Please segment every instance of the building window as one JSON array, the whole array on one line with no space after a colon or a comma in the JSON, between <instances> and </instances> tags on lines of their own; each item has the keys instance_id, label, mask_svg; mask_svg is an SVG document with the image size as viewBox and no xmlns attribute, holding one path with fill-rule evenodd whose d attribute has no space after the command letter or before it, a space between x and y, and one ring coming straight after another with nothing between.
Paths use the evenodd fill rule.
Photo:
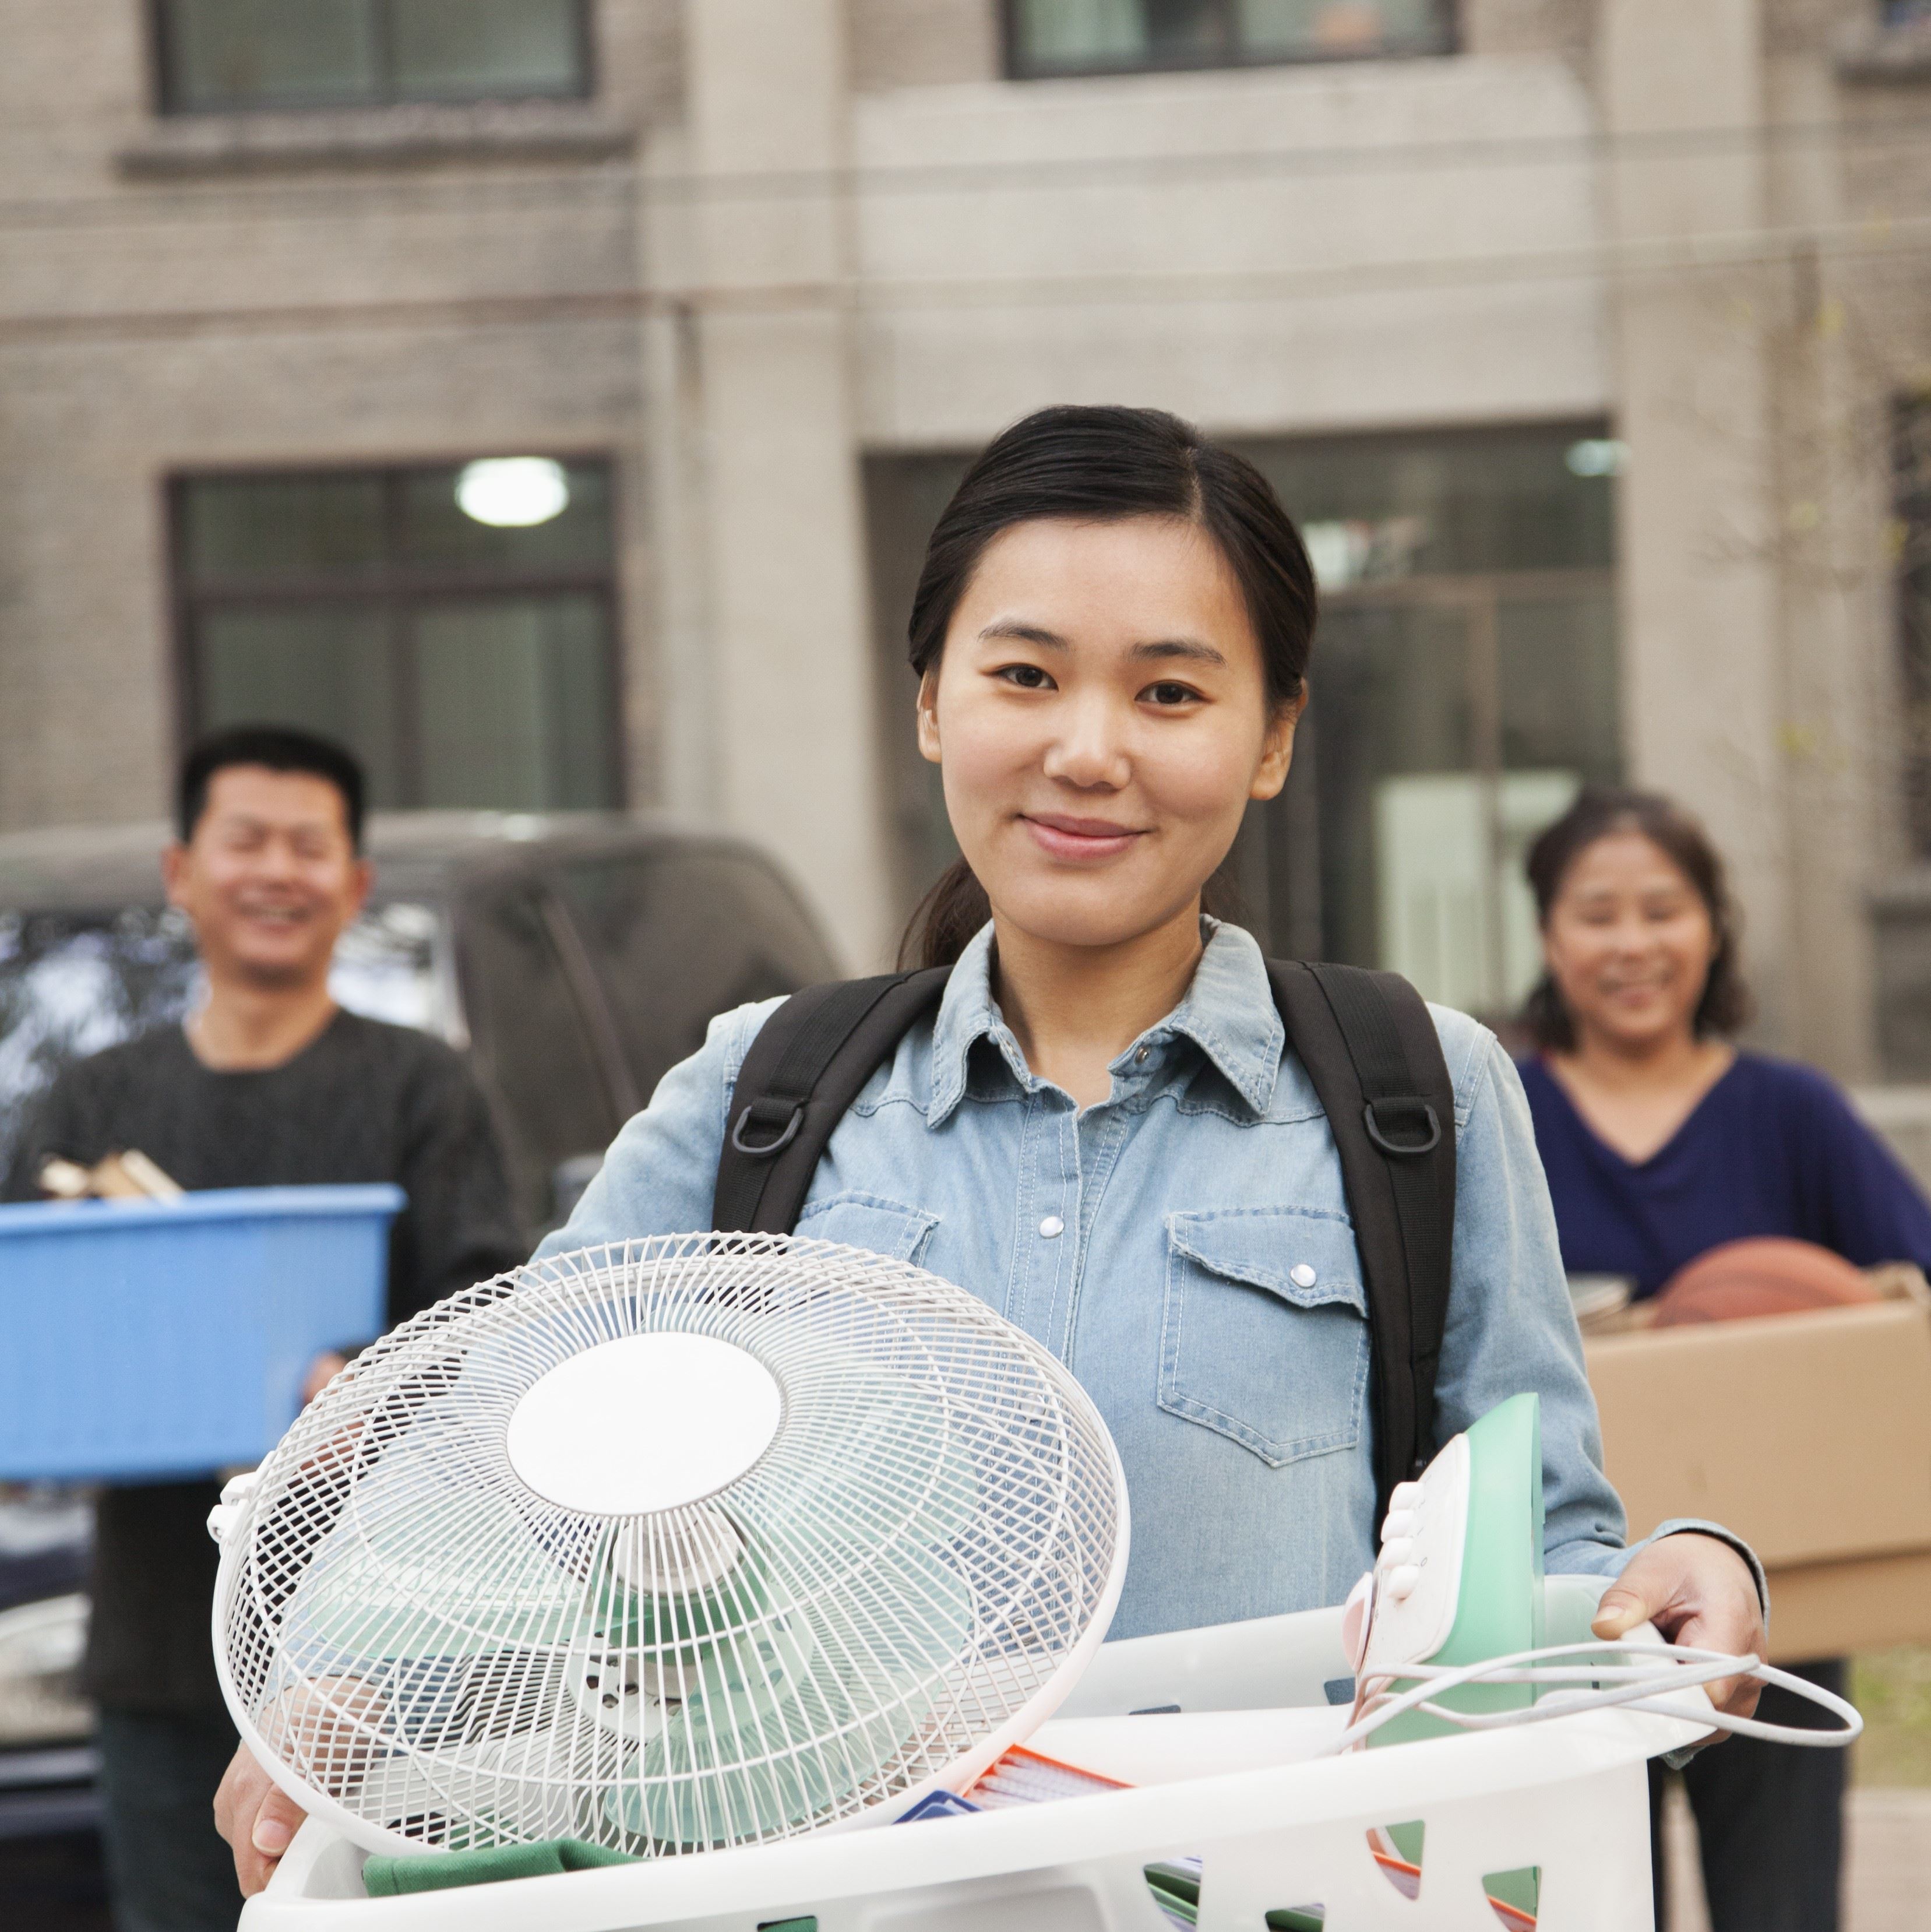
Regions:
<instances>
[{"instance_id":1,"label":"building window","mask_svg":"<svg viewBox=\"0 0 1931 1932\"><path fill-rule=\"evenodd\" d=\"M177 479L170 494L184 722L190 734L246 721L298 724L347 743L365 762L376 806L541 810L616 806L622 799L608 468L601 463L514 457L436 466L193 477Z\"/></svg>"},{"instance_id":2,"label":"building window","mask_svg":"<svg viewBox=\"0 0 1931 1932\"><path fill-rule=\"evenodd\" d=\"M172 113L337 106L520 97L577 97L589 92L590 52L587 0L153 0L160 107Z\"/></svg>"},{"instance_id":3,"label":"building window","mask_svg":"<svg viewBox=\"0 0 1931 1932\"><path fill-rule=\"evenodd\" d=\"M1453 0L1006 0L1008 72L1016 78L1447 53L1454 46Z\"/></svg>"},{"instance_id":4,"label":"building window","mask_svg":"<svg viewBox=\"0 0 1931 1932\"><path fill-rule=\"evenodd\" d=\"M1537 924L1522 868L1528 843L1587 782L1613 782L1621 772L1611 498L1622 449L1597 425L1588 424L1259 442L1243 445L1301 526L1323 588L1323 612L1311 667L1311 701L1285 794L1251 812L1234 860L1249 924L1276 954L1387 966L1405 973L1432 998L1497 1018L1514 1011L1537 970ZM925 539L967 458L875 457L866 469L875 608L890 710L885 723L903 899L908 908L953 853L936 779L912 747L913 682L904 667L904 626Z\"/></svg>"}]
</instances>

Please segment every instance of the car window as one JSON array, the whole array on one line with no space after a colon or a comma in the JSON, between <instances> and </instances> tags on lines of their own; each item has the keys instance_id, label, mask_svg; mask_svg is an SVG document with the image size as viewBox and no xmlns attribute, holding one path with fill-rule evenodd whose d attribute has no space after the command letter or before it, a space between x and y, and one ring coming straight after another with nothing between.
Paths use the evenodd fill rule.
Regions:
<instances>
[{"instance_id":1,"label":"car window","mask_svg":"<svg viewBox=\"0 0 1931 1932\"><path fill-rule=\"evenodd\" d=\"M718 1013L835 976L835 964L795 896L771 868L741 853L699 851L572 860L557 867L556 878L604 980L639 1091L648 1096L666 1070L701 1046L709 1021Z\"/></svg>"},{"instance_id":2,"label":"car window","mask_svg":"<svg viewBox=\"0 0 1931 1932\"><path fill-rule=\"evenodd\" d=\"M554 1225L556 1171L565 1162L603 1151L619 1123L538 892L526 884L481 892L464 903L458 917L458 958L466 1013L478 1070L495 1102L524 1222L532 1232Z\"/></svg>"},{"instance_id":3,"label":"car window","mask_svg":"<svg viewBox=\"0 0 1931 1932\"><path fill-rule=\"evenodd\" d=\"M12 1150L39 1096L68 1065L143 1031L181 1021L200 995L201 978L188 922L178 911L158 905L136 905L96 911L0 910L0 1174L9 1166ZM340 940L329 983L335 999L347 1010L397 1023L440 1031L446 1014L434 958L439 917L433 908L412 902L371 907Z\"/></svg>"},{"instance_id":4,"label":"car window","mask_svg":"<svg viewBox=\"0 0 1931 1932\"><path fill-rule=\"evenodd\" d=\"M343 1008L367 1017L436 1034L447 1031L446 1001L436 961L436 943L442 922L436 909L415 902L397 902L372 908L344 932L337 943L330 974L330 992Z\"/></svg>"},{"instance_id":5,"label":"car window","mask_svg":"<svg viewBox=\"0 0 1931 1932\"><path fill-rule=\"evenodd\" d=\"M143 1030L178 1020L188 1010L199 985L199 969L187 920L170 908L140 906L90 912L0 910L0 1173L4 1172L38 1096L67 1066Z\"/></svg>"}]
</instances>

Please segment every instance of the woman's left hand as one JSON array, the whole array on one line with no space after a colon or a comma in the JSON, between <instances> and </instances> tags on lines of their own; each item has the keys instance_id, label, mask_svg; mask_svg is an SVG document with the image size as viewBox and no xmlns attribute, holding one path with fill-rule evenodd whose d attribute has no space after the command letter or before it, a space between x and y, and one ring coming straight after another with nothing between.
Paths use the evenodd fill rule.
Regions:
<instances>
[{"instance_id":1,"label":"woman's left hand","mask_svg":"<svg viewBox=\"0 0 1931 1932\"><path fill-rule=\"evenodd\" d=\"M1686 1531L1674 1533L1648 1546L1633 1557L1603 1595L1591 1629L1597 1638L1614 1640L1645 1621L1652 1622L1667 1641L1735 1654L1766 1655L1767 1633L1755 1578L1748 1564L1732 1546L1709 1535ZM1728 1714L1748 1718L1756 1707L1762 1686L1753 1678L1722 1678L1705 1688L1714 1707Z\"/></svg>"}]
</instances>

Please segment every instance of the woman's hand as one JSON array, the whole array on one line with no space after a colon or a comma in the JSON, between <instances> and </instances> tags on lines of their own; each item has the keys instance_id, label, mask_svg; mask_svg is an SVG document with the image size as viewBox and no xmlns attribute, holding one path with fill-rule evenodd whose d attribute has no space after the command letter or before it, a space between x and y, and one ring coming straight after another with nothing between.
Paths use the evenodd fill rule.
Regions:
<instances>
[{"instance_id":1,"label":"woman's hand","mask_svg":"<svg viewBox=\"0 0 1931 1932\"><path fill-rule=\"evenodd\" d=\"M1706 1534L1687 1531L1672 1534L1648 1546L1633 1557L1603 1596L1591 1630L1597 1637L1614 1641L1644 1621L1653 1622L1667 1641L1735 1654L1765 1655L1768 1638L1755 1578L1748 1564L1731 1545ZM1756 1708L1762 1688L1756 1680L1747 1677L1722 1679L1705 1688L1714 1706L1726 1713L1748 1718Z\"/></svg>"},{"instance_id":2,"label":"woman's hand","mask_svg":"<svg viewBox=\"0 0 1931 1932\"><path fill-rule=\"evenodd\" d=\"M238 1885L244 1898L264 1889L305 1815L271 1778L244 1744L238 1747L214 1798L214 1814L217 1829L232 1849Z\"/></svg>"}]
</instances>

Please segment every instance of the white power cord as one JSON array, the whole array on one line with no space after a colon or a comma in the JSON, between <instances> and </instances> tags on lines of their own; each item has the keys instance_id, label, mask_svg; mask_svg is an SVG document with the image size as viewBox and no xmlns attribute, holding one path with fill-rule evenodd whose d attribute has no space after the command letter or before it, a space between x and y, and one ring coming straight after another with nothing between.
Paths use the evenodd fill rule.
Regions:
<instances>
[{"instance_id":1,"label":"white power cord","mask_svg":"<svg viewBox=\"0 0 1931 1932\"><path fill-rule=\"evenodd\" d=\"M1459 1666L1406 1664L1363 1676L1356 1708L1362 1714L1327 1748L1331 1754L1350 1749L1404 1712L1418 1711L1468 1731L1508 1728L1604 1708L1627 1708L1738 1734L1805 1747L1841 1748L1852 1743L1864 1730L1862 1717L1848 1701L1749 1654L1738 1655L1669 1643L1644 1644L1642 1663L1627 1662L1633 1652L1625 1641L1600 1640L1538 1648ZM1720 1712L1707 1701L1692 1706L1670 1702L1663 1694L1741 1676L1789 1689L1842 1720L1843 1729L1822 1730L1768 1723ZM1456 1711L1435 1702L1446 1690L1477 1683L1588 1687L1552 1693L1516 1710L1480 1713ZM1414 1688L1397 1693L1370 1687L1411 1681Z\"/></svg>"}]
</instances>

